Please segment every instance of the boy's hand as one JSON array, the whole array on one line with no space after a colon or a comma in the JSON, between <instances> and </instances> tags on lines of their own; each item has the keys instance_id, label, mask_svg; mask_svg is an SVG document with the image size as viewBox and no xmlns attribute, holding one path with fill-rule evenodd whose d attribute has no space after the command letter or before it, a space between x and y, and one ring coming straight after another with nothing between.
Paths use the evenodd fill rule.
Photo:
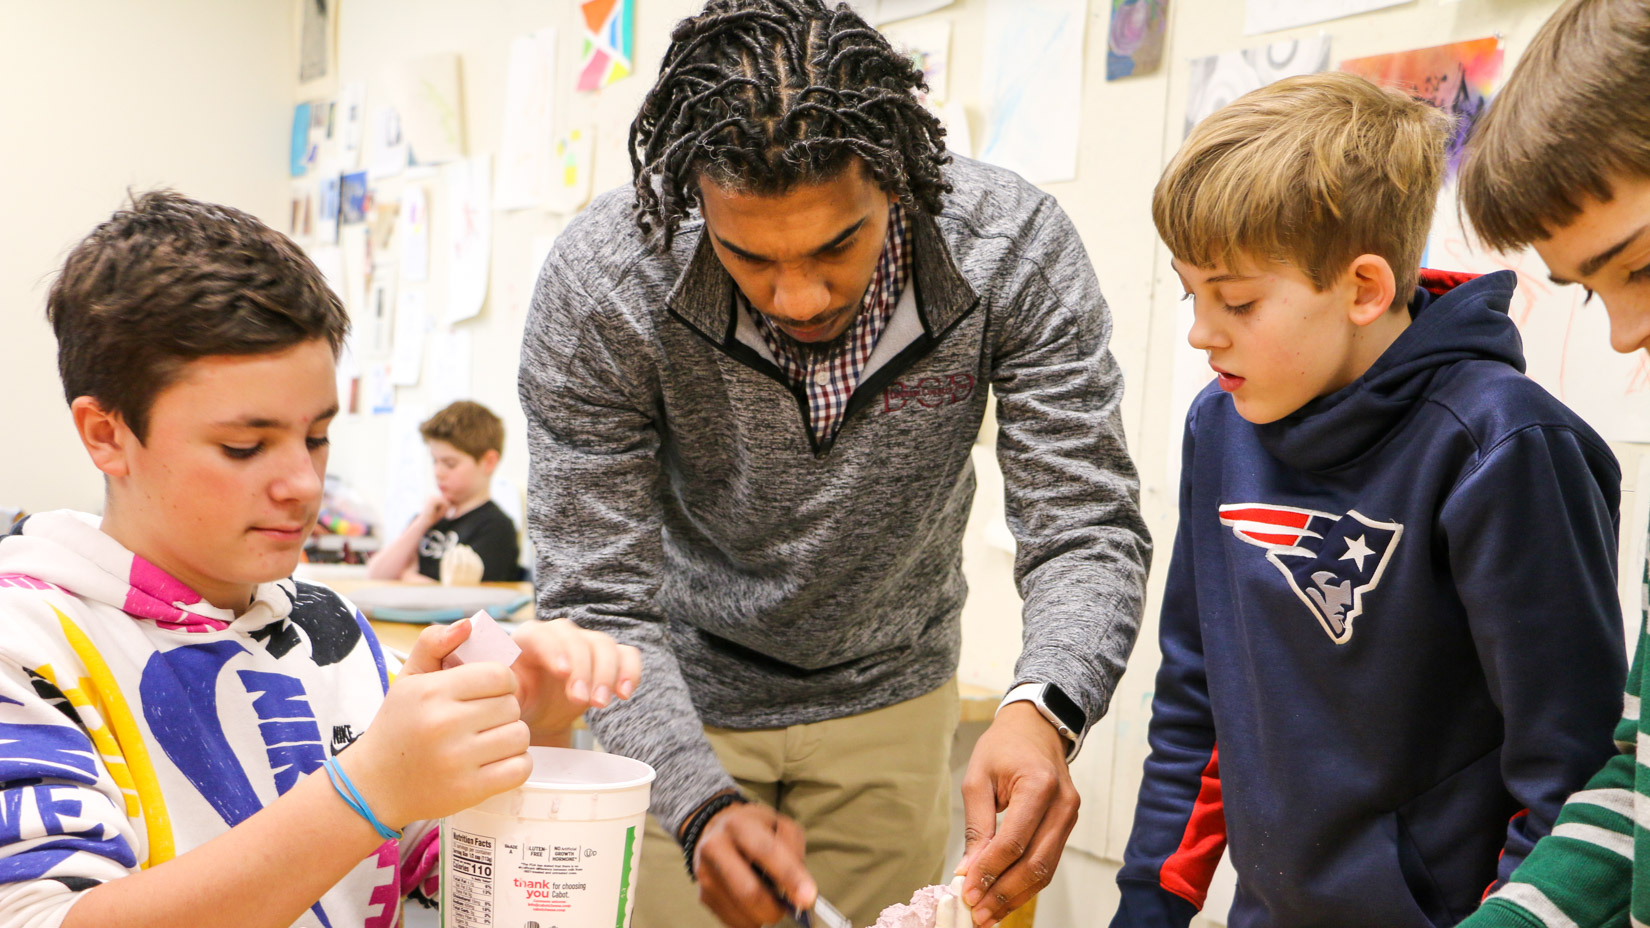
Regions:
<instances>
[{"instance_id":1,"label":"boy's hand","mask_svg":"<svg viewBox=\"0 0 1650 928\"><path fill-rule=\"evenodd\" d=\"M534 745L566 746L570 741L572 725L588 708L608 706L614 698L626 699L637 689L641 674L641 657L636 647L618 644L605 633L582 629L568 619L559 619L531 622L519 627L511 637L523 652L513 665L523 720L531 727Z\"/></svg>"},{"instance_id":2,"label":"boy's hand","mask_svg":"<svg viewBox=\"0 0 1650 928\"><path fill-rule=\"evenodd\" d=\"M421 509L417 517L417 521L426 528L431 527L445 516L452 506L445 497L438 493L428 499Z\"/></svg>"},{"instance_id":3,"label":"boy's hand","mask_svg":"<svg viewBox=\"0 0 1650 928\"><path fill-rule=\"evenodd\" d=\"M531 737L515 695L515 676L501 664L482 662L440 671L441 660L469 636L467 619L449 626L430 626L421 634L368 730L338 759L375 815L386 825L398 829L413 821L438 818L466 808L525 782L532 771L532 759L526 752Z\"/></svg>"}]
</instances>

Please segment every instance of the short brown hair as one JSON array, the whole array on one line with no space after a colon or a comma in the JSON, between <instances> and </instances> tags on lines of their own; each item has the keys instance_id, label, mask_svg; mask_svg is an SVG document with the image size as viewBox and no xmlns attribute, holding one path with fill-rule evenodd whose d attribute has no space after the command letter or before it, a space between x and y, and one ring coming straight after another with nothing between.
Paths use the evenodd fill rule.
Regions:
<instances>
[{"instance_id":1,"label":"short brown hair","mask_svg":"<svg viewBox=\"0 0 1650 928\"><path fill-rule=\"evenodd\" d=\"M1351 74L1331 72L1286 78L1241 96L1197 125L1169 164L1153 193L1153 221L1175 258L1205 268L1219 263L1231 268L1244 256L1298 266L1321 292L1360 254L1376 254L1390 262L1397 281L1395 305L1407 303L1414 288L1444 170L1450 118L1440 110Z\"/></svg>"},{"instance_id":2,"label":"short brown hair","mask_svg":"<svg viewBox=\"0 0 1650 928\"><path fill-rule=\"evenodd\" d=\"M491 450L502 454L504 437L503 421L486 407L473 401L461 400L448 405L420 425L420 433L426 442L437 440L444 441L478 461L486 451Z\"/></svg>"},{"instance_id":3,"label":"short brown hair","mask_svg":"<svg viewBox=\"0 0 1650 928\"><path fill-rule=\"evenodd\" d=\"M58 365L67 401L89 395L107 410L118 413L140 442L145 439L148 415L157 396L174 382L186 363L210 355L264 355L321 337L337 355L348 329L348 316L316 267L293 242L242 211L159 190L138 195L74 247L48 293L46 313L58 341Z\"/></svg>"},{"instance_id":4,"label":"short brown hair","mask_svg":"<svg viewBox=\"0 0 1650 928\"><path fill-rule=\"evenodd\" d=\"M1612 177L1650 177L1650 0L1569 0L1544 23L1470 139L1460 178L1460 200L1480 238L1494 249L1508 250L1542 240L1578 216L1585 196L1604 202L1613 198Z\"/></svg>"}]
</instances>

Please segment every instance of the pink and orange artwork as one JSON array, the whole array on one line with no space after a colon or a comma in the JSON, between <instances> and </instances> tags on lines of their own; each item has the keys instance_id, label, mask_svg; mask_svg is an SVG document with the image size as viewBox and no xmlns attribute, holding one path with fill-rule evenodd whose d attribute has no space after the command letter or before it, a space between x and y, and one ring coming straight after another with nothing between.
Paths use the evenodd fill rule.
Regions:
<instances>
[{"instance_id":1,"label":"pink and orange artwork","mask_svg":"<svg viewBox=\"0 0 1650 928\"><path fill-rule=\"evenodd\" d=\"M1486 110L1500 80L1504 54L1499 38L1490 37L1427 48L1347 60L1341 63L1340 70L1360 75L1380 84L1401 89L1416 99L1439 107L1455 117L1456 124L1449 148L1449 176L1455 176L1467 140Z\"/></svg>"},{"instance_id":2,"label":"pink and orange artwork","mask_svg":"<svg viewBox=\"0 0 1650 928\"><path fill-rule=\"evenodd\" d=\"M599 90L631 73L634 41L634 0L588 0L580 5L585 32L581 49L580 70L576 86L581 91Z\"/></svg>"}]
</instances>

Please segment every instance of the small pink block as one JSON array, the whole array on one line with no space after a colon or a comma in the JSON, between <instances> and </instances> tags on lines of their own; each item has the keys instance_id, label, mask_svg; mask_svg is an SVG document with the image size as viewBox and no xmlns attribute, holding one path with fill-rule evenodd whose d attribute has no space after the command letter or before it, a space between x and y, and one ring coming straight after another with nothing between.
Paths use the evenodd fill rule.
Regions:
<instances>
[{"instance_id":1,"label":"small pink block","mask_svg":"<svg viewBox=\"0 0 1650 928\"><path fill-rule=\"evenodd\" d=\"M470 618L471 630L469 637L442 661L443 670L463 664L490 661L510 666L522 652L506 631L483 609Z\"/></svg>"}]
</instances>

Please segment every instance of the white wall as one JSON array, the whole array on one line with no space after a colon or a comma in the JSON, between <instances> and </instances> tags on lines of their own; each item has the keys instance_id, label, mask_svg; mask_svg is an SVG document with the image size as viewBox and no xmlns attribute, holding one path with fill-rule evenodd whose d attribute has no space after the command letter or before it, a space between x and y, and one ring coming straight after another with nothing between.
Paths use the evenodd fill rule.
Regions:
<instances>
[{"instance_id":1,"label":"white wall","mask_svg":"<svg viewBox=\"0 0 1650 928\"><path fill-rule=\"evenodd\" d=\"M190 195L232 204L273 223L285 207L284 162L297 62L289 0L154 0L142 4L111 0L79 0L73 3L7 3L0 7L0 185L5 221L0 224L0 390L6 404L0 416L0 506L20 506L32 511L66 506L95 511L102 507L102 484L76 440L57 381L55 340L44 320L44 298L52 276L70 247L122 203L126 190L166 185Z\"/></svg>"}]
</instances>

